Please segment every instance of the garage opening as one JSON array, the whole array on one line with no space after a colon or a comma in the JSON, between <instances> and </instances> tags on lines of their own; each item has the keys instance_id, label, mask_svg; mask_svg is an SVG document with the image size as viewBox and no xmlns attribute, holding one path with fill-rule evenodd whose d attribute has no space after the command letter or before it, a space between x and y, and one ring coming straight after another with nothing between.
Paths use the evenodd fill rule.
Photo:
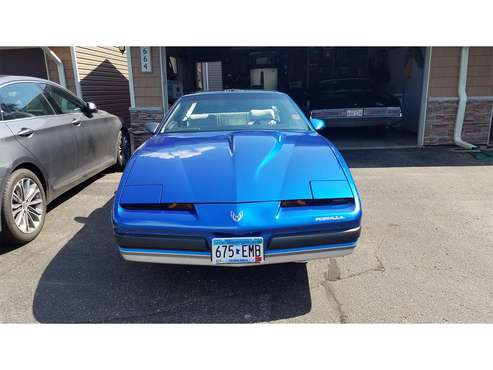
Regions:
<instances>
[{"instance_id":1,"label":"garage opening","mask_svg":"<svg viewBox=\"0 0 493 370\"><path fill-rule=\"evenodd\" d=\"M327 127L321 132L341 149L387 148L392 147L413 147L418 145L418 137L425 65L425 48L390 47L213 47L166 47L168 62L168 88L170 105L182 94L205 90L238 89L260 89L281 91L290 95L307 115L324 121Z\"/></svg>"},{"instance_id":2,"label":"garage opening","mask_svg":"<svg viewBox=\"0 0 493 370\"><path fill-rule=\"evenodd\" d=\"M31 76L41 78L47 78L47 70L44 52L41 48L0 48L0 75Z\"/></svg>"}]
</instances>

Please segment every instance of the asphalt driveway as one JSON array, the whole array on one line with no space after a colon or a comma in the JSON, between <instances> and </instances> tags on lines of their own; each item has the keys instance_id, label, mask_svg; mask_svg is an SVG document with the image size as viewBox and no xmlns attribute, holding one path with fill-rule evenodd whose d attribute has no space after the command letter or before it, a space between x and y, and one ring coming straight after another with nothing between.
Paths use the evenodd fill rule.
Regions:
<instances>
[{"instance_id":1,"label":"asphalt driveway","mask_svg":"<svg viewBox=\"0 0 493 370\"><path fill-rule=\"evenodd\" d=\"M363 203L363 231L359 246L354 254L343 258L320 260L307 263L235 269L143 264L126 262L120 257L113 243L110 217L113 195L120 177L120 173L105 173L80 186L54 203L47 216L44 230L36 240L20 248L0 248L0 322L280 322L493 322L493 160L473 158L471 154L451 152L448 148L420 150L395 150L351 151L343 153L352 169Z\"/></svg>"}]
</instances>

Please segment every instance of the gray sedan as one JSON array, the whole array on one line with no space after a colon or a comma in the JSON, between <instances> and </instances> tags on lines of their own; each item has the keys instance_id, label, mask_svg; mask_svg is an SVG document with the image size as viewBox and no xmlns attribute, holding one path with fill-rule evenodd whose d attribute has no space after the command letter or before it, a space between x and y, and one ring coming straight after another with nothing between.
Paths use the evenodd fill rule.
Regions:
<instances>
[{"instance_id":1,"label":"gray sedan","mask_svg":"<svg viewBox=\"0 0 493 370\"><path fill-rule=\"evenodd\" d=\"M37 236L43 227L47 204L60 195L88 178L113 165L124 166L126 159L122 146L124 141L120 118L106 112L98 110L94 103L86 103L62 87L50 81L28 77L0 76L0 239L2 243L21 244L31 241Z\"/></svg>"}]
</instances>

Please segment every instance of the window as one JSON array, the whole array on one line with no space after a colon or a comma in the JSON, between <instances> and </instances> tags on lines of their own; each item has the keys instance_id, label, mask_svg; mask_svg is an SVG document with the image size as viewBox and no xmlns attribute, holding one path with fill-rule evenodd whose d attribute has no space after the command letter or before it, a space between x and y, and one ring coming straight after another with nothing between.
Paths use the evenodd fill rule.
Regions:
<instances>
[{"instance_id":1,"label":"window","mask_svg":"<svg viewBox=\"0 0 493 370\"><path fill-rule=\"evenodd\" d=\"M9 120L42 116L51 115L55 113L50 105L42 93L38 86L33 83L16 83L0 88L0 104L4 121L5 120Z\"/></svg>"},{"instance_id":2,"label":"window","mask_svg":"<svg viewBox=\"0 0 493 370\"><path fill-rule=\"evenodd\" d=\"M43 90L50 101L54 106L58 113L64 114L65 113L69 113L80 112L83 105L81 101L73 96L69 93L55 86L49 85L41 85Z\"/></svg>"}]
</instances>

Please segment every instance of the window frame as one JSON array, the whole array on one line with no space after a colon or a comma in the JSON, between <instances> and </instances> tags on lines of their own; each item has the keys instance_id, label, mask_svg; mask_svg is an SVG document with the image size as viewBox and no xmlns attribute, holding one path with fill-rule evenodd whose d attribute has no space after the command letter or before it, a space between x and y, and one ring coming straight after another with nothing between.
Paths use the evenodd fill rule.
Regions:
<instances>
[{"instance_id":1,"label":"window frame","mask_svg":"<svg viewBox=\"0 0 493 370\"><path fill-rule=\"evenodd\" d=\"M1 106L1 104L3 101L0 96L0 115L1 121L10 122L25 120L35 119L43 117L49 117L54 116L57 114L55 109L48 99L46 97L43 91L38 84L37 81L23 80L16 80L18 81L13 81L5 83L0 86L0 91L4 88L12 85L29 84L35 86L35 88L39 90L39 92L42 97L46 102L50 108L52 112L51 114L37 116L9 119L4 119L4 112Z\"/></svg>"},{"instance_id":2,"label":"window frame","mask_svg":"<svg viewBox=\"0 0 493 370\"><path fill-rule=\"evenodd\" d=\"M48 81L41 81L36 83L41 90L46 99L50 104L55 112L56 115L76 114L80 113L85 114L84 109L86 102L75 95L69 90ZM43 86L50 86L55 89L59 89L64 92L73 99L81 105L79 112L74 111L72 112L63 112L56 102L51 100L54 100L44 91Z\"/></svg>"}]
</instances>

